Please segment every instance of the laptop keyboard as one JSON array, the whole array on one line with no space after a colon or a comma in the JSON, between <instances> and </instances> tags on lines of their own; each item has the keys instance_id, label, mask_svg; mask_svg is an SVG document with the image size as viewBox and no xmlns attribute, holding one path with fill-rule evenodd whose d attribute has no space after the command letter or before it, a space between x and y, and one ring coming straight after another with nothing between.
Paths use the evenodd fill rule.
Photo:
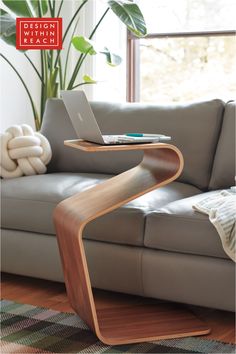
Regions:
<instances>
[{"instance_id":1,"label":"laptop keyboard","mask_svg":"<svg viewBox=\"0 0 236 354\"><path fill-rule=\"evenodd\" d=\"M166 136L162 135L163 136L157 135L152 137L148 136L144 137L134 137L123 135L103 135L103 137L105 144L121 144L130 143L128 144L137 143L147 143L168 141L171 140L171 137Z\"/></svg>"},{"instance_id":2,"label":"laptop keyboard","mask_svg":"<svg viewBox=\"0 0 236 354\"><path fill-rule=\"evenodd\" d=\"M127 136L127 138L124 136L118 136L114 135L116 136L110 135L103 135L104 142L108 144L111 143L109 144L115 143L113 144L127 141L131 141L130 140Z\"/></svg>"}]
</instances>

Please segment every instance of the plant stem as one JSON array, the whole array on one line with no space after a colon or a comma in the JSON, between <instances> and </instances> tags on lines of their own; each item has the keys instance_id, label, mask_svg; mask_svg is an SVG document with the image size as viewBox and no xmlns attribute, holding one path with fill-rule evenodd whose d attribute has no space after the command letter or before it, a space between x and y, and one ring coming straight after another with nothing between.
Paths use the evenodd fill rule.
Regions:
<instances>
[{"instance_id":1,"label":"plant stem","mask_svg":"<svg viewBox=\"0 0 236 354\"><path fill-rule=\"evenodd\" d=\"M63 89L63 79L62 68L61 59L59 56L59 75L60 89Z\"/></svg>"},{"instance_id":2,"label":"plant stem","mask_svg":"<svg viewBox=\"0 0 236 354\"><path fill-rule=\"evenodd\" d=\"M80 86L87 85L95 84L95 82L83 82L85 83L81 83L76 85L72 87L72 90Z\"/></svg>"},{"instance_id":3,"label":"plant stem","mask_svg":"<svg viewBox=\"0 0 236 354\"><path fill-rule=\"evenodd\" d=\"M55 15L56 5L56 0L53 0L52 12L52 16L54 19Z\"/></svg>"},{"instance_id":4,"label":"plant stem","mask_svg":"<svg viewBox=\"0 0 236 354\"><path fill-rule=\"evenodd\" d=\"M42 17L42 10L40 1L38 1L38 11L39 17Z\"/></svg>"},{"instance_id":5,"label":"plant stem","mask_svg":"<svg viewBox=\"0 0 236 354\"><path fill-rule=\"evenodd\" d=\"M71 90L73 86L79 71L85 59L88 54L89 50L84 54L85 55L81 54L76 64L73 72L69 83L67 89L67 90ZM111 8L107 8L106 10L101 17L95 27L91 33L89 37L89 39L92 39L99 26L106 15L110 9Z\"/></svg>"},{"instance_id":6,"label":"plant stem","mask_svg":"<svg viewBox=\"0 0 236 354\"><path fill-rule=\"evenodd\" d=\"M34 69L41 82L43 83L43 80L40 74L35 65L28 55L25 53L24 54L24 55L30 63Z\"/></svg>"},{"instance_id":7,"label":"plant stem","mask_svg":"<svg viewBox=\"0 0 236 354\"><path fill-rule=\"evenodd\" d=\"M70 51L71 47L71 40L69 44L70 45L68 45L66 57L64 72L63 87L63 89L65 89L66 83L67 69L69 58ZM75 26L72 33L72 39L74 35L79 21L79 17L76 22Z\"/></svg>"},{"instance_id":8,"label":"plant stem","mask_svg":"<svg viewBox=\"0 0 236 354\"><path fill-rule=\"evenodd\" d=\"M41 93L40 108L40 112L41 118L42 120L43 112L43 106L44 96L45 84L44 79L45 81L44 63L43 55L43 51L41 49L40 53L41 69L41 74L43 81L41 84Z\"/></svg>"},{"instance_id":9,"label":"plant stem","mask_svg":"<svg viewBox=\"0 0 236 354\"><path fill-rule=\"evenodd\" d=\"M41 89L40 106L40 112L41 122L42 122L44 110L44 106L45 88L45 76L44 63L43 50L40 50L41 74L42 80L41 85ZM42 17L42 13L41 6L40 2L38 0L38 9L39 17ZM50 2L49 0L48 3Z\"/></svg>"},{"instance_id":10,"label":"plant stem","mask_svg":"<svg viewBox=\"0 0 236 354\"><path fill-rule=\"evenodd\" d=\"M73 72L71 78L67 87L67 90L71 90L75 81L79 70L81 66L80 64L83 60L83 57L84 55L81 53L78 60L76 64ZM84 56L86 57L86 55Z\"/></svg>"},{"instance_id":11,"label":"plant stem","mask_svg":"<svg viewBox=\"0 0 236 354\"><path fill-rule=\"evenodd\" d=\"M49 10L50 10L50 14L53 18L52 14L53 12L53 5L51 4L51 0L48 0Z\"/></svg>"},{"instance_id":12,"label":"plant stem","mask_svg":"<svg viewBox=\"0 0 236 354\"><path fill-rule=\"evenodd\" d=\"M64 0L61 0L61 2L58 9L57 16L55 17L59 17L61 10Z\"/></svg>"},{"instance_id":13,"label":"plant stem","mask_svg":"<svg viewBox=\"0 0 236 354\"><path fill-rule=\"evenodd\" d=\"M89 37L89 39L93 39L92 38L97 30L102 21L110 9L111 8L107 8L103 15L101 17L91 33Z\"/></svg>"},{"instance_id":14,"label":"plant stem","mask_svg":"<svg viewBox=\"0 0 236 354\"><path fill-rule=\"evenodd\" d=\"M41 89L41 105L40 109L41 115L41 120L43 119L43 115L45 107L46 100L47 98L48 80L48 76L47 61L47 54L45 50L41 50L40 55L41 53L41 68L42 76L44 79L44 84L42 84Z\"/></svg>"},{"instance_id":15,"label":"plant stem","mask_svg":"<svg viewBox=\"0 0 236 354\"><path fill-rule=\"evenodd\" d=\"M50 56L49 54L50 60L49 62L50 72L52 72L54 67L53 64L54 50L50 50L49 52Z\"/></svg>"},{"instance_id":16,"label":"plant stem","mask_svg":"<svg viewBox=\"0 0 236 354\"><path fill-rule=\"evenodd\" d=\"M73 22L77 15L85 4L89 1L87 0L83 1L82 3L78 8L72 18L68 25L66 30L63 36L62 43L64 43L64 41L68 33ZM56 59L54 65L54 67L56 67L58 62L61 51L58 51Z\"/></svg>"},{"instance_id":17,"label":"plant stem","mask_svg":"<svg viewBox=\"0 0 236 354\"><path fill-rule=\"evenodd\" d=\"M44 105L45 105L46 100L48 97L48 78L49 80L48 73L48 58L47 53L48 55L47 51L44 50L43 53L44 58L44 62L45 78L45 88Z\"/></svg>"},{"instance_id":18,"label":"plant stem","mask_svg":"<svg viewBox=\"0 0 236 354\"><path fill-rule=\"evenodd\" d=\"M84 0L86 1L83 1L81 5L78 8L74 14L71 20L68 25L66 30L63 36L63 43L65 39L72 24L77 15L85 4L89 1L88 0Z\"/></svg>"},{"instance_id":19,"label":"plant stem","mask_svg":"<svg viewBox=\"0 0 236 354\"><path fill-rule=\"evenodd\" d=\"M16 74L19 78L25 89L31 104L31 107L33 112L36 129L39 130L40 126L40 119L33 100L29 90L25 82L17 70L5 56L1 53L0 54L0 55L11 67L15 72Z\"/></svg>"}]
</instances>

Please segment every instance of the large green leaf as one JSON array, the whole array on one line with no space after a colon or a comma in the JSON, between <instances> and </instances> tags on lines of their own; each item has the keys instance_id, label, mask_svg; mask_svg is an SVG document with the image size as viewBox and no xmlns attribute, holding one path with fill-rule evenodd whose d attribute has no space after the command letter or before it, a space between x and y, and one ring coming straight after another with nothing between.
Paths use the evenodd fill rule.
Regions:
<instances>
[{"instance_id":1,"label":"large green leaf","mask_svg":"<svg viewBox=\"0 0 236 354\"><path fill-rule=\"evenodd\" d=\"M14 46L16 45L16 28L15 19L8 13L2 9L0 9L0 19L1 23L0 30L0 38L8 44Z\"/></svg>"},{"instance_id":2,"label":"large green leaf","mask_svg":"<svg viewBox=\"0 0 236 354\"><path fill-rule=\"evenodd\" d=\"M33 17L34 14L32 13L31 9L27 0L2 0L2 1L14 14L18 16L29 17Z\"/></svg>"},{"instance_id":3,"label":"large green leaf","mask_svg":"<svg viewBox=\"0 0 236 354\"><path fill-rule=\"evenodd\" d=\"M41 6L43 15L45 15L47 13L48 9L48 0L41 0Z\"/></svg>"},{"instance_id":4,"label":"large green leaf","mask_svg":"<svg viewBox=\"0 0 236 354\"><path fill-rule=\"evenodd\" d=\"M100 51L101 54L105 55L107 63L111 66L118 66L122 61L121 57L119 55L112 53L109 49L105 47L103 51Z\"/></svg>"},{"instance_id":5,"label":"large green leaf","mask_svg":"<svg viewBox=\"0 0 236 354\"><path fill-rule=\"evenodd\" d=\"M71 41L73 45L76 49L82 53L86 54L87 53L91 55L93 55L97 54L97 50L96 50L93 42L87 38L83 36L75 36L77 37L73 37Z\"/></svg>"},{"instance_id":6,"label":"large green leaf","mask_svg":"<svg viewBox=\"0 0 236 354\"><path fill-rule=\"evenodd\" d=\"M84 75L83 77L84 83L89 84L93 84L97 83L97 81L93 79L88 75Z\"/></svg>"},{"instance_id":7,"label":"large green leaf","mask_svg":"<svg viewBox=\"0 0 236 354\"><path fill-rule=\"evenodd\" d=\"M0 35L5 34L8 36L16 32L16 22L14 18L8 13L2 9L0 9L1 24L0 29Z\"/></svg>"},{"instance_id":8,"label":"large green leaf","mask_svg":"<svg viewBox=\"0 0 236 354\"><path fill-rule=\"evenodd\" d=\"M118 18L126 25L128 29L136 35L136 36L141 37L145 36L147 33L146 24L143 16L137 4L134 3L130 1L120 0L109 0L108 5Z\"/></svg>"},{"instance_id":9,"label":"large green leaf","mask_svg":"<svg viewBox=\"0 0 236 354\"><path fill-rule=\"evenodd\" d=\"M2 0L2 1L14 14L18 16L29 17L37 17L38 15L38 8L40 2L42 13L44 15L47 13L48 9L48 0Z\"/></svg>"},{"instance_id":10,"label":"large green leaf","mask_svg":"<svg viewBox=\"0 0 236 354\"><path fill-rule=\"evenodd\" d=\"M16 45L16 37L13 33L13 35L9 36L0 35L0 37L3 41L9 45L11 45L15 47Z\"/></svg>"},{"instance_id":11,"label":"large green leaf","mask_svg":"<svg viewBox=\"0 0 236 354\"><path fill-rule=\"evenodd\" d=\"M47 13L48 9L48 0L30 0L30 2L37 16L39 15L38 7L39 5L39 1L41 6L42 15L45 15Z\"/></svg>"}]
</instances>

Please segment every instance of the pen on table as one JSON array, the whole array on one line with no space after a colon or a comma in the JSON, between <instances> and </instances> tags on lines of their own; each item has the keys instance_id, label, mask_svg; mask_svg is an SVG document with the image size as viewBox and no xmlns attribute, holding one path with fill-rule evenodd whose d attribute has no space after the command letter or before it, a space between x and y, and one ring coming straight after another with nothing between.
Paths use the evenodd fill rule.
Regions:
<instances>
[{"instance_id":1,"label":"pen on table","mask_svg":"<svg viewBox=\"0 0 236 354\"><path fill-rule=\"evenodd\" d=\"M164 135L162 134L152 134L136 133L127 133L124 135L132 137L164 137Z\"/></svg>"},{"instance_id":2,"label":"pen on table","mask_svg":"<svg viewBox=\"0 0 236 354\"><path fill-rule=\"evenodd\" d=\"M124 135L131 138L142 137L152 139L153 139L153 141L162 142L171 140L171 138L170 136L166 136L161 134L152 134L136 133L127 133Z\"/></svg>"}]
</instances>

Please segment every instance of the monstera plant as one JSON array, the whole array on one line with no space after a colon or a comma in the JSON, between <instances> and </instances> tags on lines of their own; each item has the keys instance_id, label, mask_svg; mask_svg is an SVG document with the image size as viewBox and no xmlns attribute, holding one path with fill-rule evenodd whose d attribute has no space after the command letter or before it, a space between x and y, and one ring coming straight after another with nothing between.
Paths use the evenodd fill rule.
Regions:
<instances>
[{"instance_id":1,"label":"monstera plant","mask_svg":"<svg viewBox=\"0 0 236 354\"><path fill-rule=\"evenodd\" d=\"M80 86L97 83L86 73L82 73L82 82L78 82L78 74L81 73L81 68L87 56L100 55L105 56L107 63L112 66L120 65L121 57L111 52L107 47L98 50L92 40L95 33L108 12L111 11L124 23L129 30L137 36L141 37L146 35L146 25L142 14L137 4L130 0L112 0L106 1L107 7L105 11L95 26L88 38L80 34L76 33L80 13L87 3L95 0L81 0L63 32L63 50L40 50L40 68L35 64L26 51L21 51L26 60L29 62L41 84L41 98L40 109L38 110L30 91L26 84L24 79L8 58L2 52L0 55L13 69L23 85L29 98L31 105L34 117L36 129L40 129L41 124L47 98L58 96L60 90L72 90ZM16 46L16 17L52 17L50 18L60 17L64 2L68 0L1 0L4 5L4 9L0 9L1 27L0 38L9 45ZM79 52L76 64L69 78L68 69L69 58L72 49ZM69 41L65 41L68 36L70 36ZM62 52L64 57L62 61Z\"/></svg>"}]
</instances>

